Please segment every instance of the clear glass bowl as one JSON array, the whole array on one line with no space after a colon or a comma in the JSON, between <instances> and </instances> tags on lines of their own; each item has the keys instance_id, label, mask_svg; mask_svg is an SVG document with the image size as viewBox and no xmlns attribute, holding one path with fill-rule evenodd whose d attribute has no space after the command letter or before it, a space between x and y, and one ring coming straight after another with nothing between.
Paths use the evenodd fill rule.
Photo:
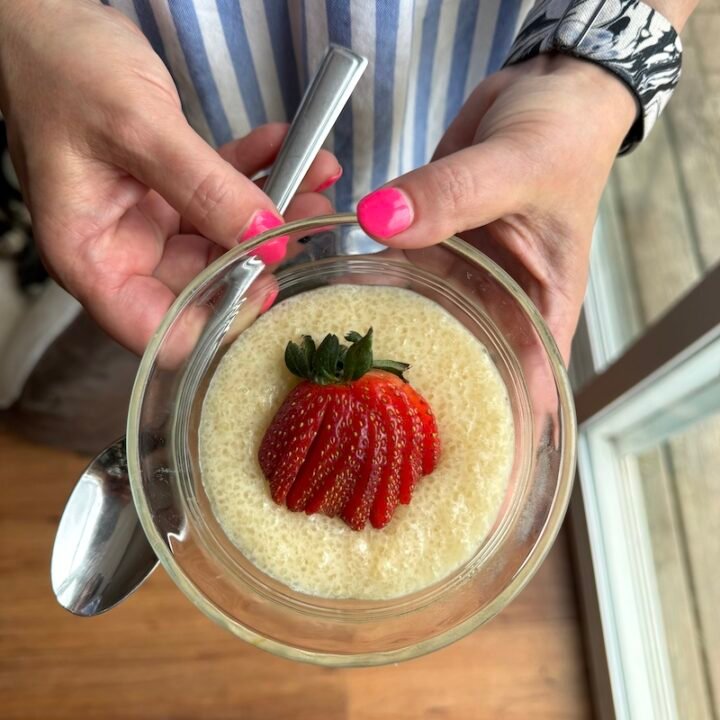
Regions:
<instances>
[{"instance_id":1,"label":"clear glass bowl","mask_svg":"<svg viewBox=\"0 0 720 720\"><path fill-rule=\"evenodd\" d=\"M371 254L345 254L348 247L357 249L358 228L353 214L324 217L285 225L229 252L201 273L177 299L150 343L140 365L131 400L127 433L127 451L132 491L142 525L163 566L181 590L211 619L250 643L287 658L337 666L374 665L409 659L456 641L494 616L525 586L547 554L560 527L570 495L575 462L576 427L571 395L562 359L539 313L517 284L488 258L456 237L426 249L400 251L387 248ZM505 382L512 406L516 439L515 457L504 503L491 531L469 561L435 585L407 596L385 601L331 600L298 593L259 570L229 541L214 516L202 484L198 460L198 425L205 393L215 368L233 339L253 322L277 290L277 301L336 282L402 286L436 301L461 321L486 346ZM291 233L286 260L274 266L265 266L252 252L269 238Z\"/></svg>"}]
</instances>

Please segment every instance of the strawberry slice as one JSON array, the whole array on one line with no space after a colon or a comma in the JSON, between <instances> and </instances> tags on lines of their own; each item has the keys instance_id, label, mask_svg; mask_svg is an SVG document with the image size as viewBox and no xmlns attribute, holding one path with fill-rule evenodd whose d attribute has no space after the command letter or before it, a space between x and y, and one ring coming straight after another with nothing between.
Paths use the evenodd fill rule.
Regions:
<instances>
[{"instance_id":1,"label":"strawberry slice","mask_svg":"<svg viewBox=\"0 0 720 720\"><path fill-rule=\"evenodd\" d=\"M416 408L420 417L422 428L421 436L423 440L422 457L422 475L430 474L436 468L440 454L440 440L436 420L428 403L421 395L408 385L406 385L405 390L410 399L411 404Z\"/></svg>"},{"instance_id":2,"label":"strawberry slice","mask_svg":"<svg viewBox=\"0 0 720 720\"><path fill-rule=\"evenodd\" d=\"M367 453L369 426L369 417L362 406L358 408L356 398L352 398L349 408L351 418L346 431L348 442L344 447L338 461L330 474L324 481L322 487L317 490L305 508L306 513L320 512L332 517L336 516L345 505L354 486L354 478L358 477L365 457Z\"/></svg>"},{"instance_id":3,"label":"strawberry slice","mask_svg":"<svg viewBox=\"0 0 720 720\"><path fill-rule=\"evenodd\" d=\"M350 496L341 514L342 519L354 530L360 530L364 528L370 516L371 509L383 471L387 449L387 433L378 413L374 410L370 410L368 429L368 449L356 482L352 488Z\"/></svg>"},{"instance_id":4,"label":"strawberry slice","mask_svg":"<svg viewBox=\"0 0 720 720\"><path fill-rule=\"evenodd\" d=\"M402 415L397 405L397 400L395 394L392 390L392 382L389 378L386 382L377 382L373 383L374 394L373 399L374 408L380 416L387 433L387 437L385 461L375 495L370 515L371 524L377 529L384 527L390 520L398 504L401 478L405 446L408 441L405 431Z\"/></svg>"},{"instance_id":5,"label":"strawberry slice","mask_svg":"<svg viewBox=\"0 0 720 720\"><path fill-rule=\"evenodd\" d=\"M293 511L319 512L331 517L339 516L354 530L361 530L369 522L378 530L389 523L399 503L409 504L419 478L433 471L439 459L440 447L436 422L428 403L404 379L407 364L374 359L372 353L372 332L371 328L365 336L353 332L345 336L351 346L342 346L335 335L328 335L317 348L311 337L305 335L301 346L289 342L284 359L289 370L304 379L288 396L266 431L259 452L260 467L268 480L273 499Z\"/></svg>"},{"instance_id":6,"label":"strawberry slice","mask_svg":"<svg viewBox=\"0 0 720 720\"><path fill-rule=\"evenodd\" d=\"M283 503L306 457L325 415L328 395L318 393L315 385L304 381L291 391L278 412L263 439L259 453L259 462L264 474L268 480L273 500L278 503Z\"/></svg>"},{"instance_id":7,"label":"strawberry slice","mask_svg":"<svg viewBox=\"0 0 720 720\"><path fill-rule=\"evenodd\" d=\"M395 393L399 401L398 405L402 410L404 428L405 434L408 439L405 446L400 478L399 499L400 504L409 504L414 488L422 473L423 439L423 428L421 419L416 407L411 403L408 395L400 388L395 388Z\"/></svg>"},{"instance_id":8,"label":"strawberry slice","mask_svg":"<svg viewBox=\"0 0 720 720\"><path fill-rule=\"evenodd\" d=\"M288 494L286 503L289 509L295 511L304 510L308 501L316 489L333 469L340 458L348 439L346 428L350 419L349 407L351 399L350 395L342 388L330 386L323 389L329 398L322 424Z\"/></svg>"}]
</instances>

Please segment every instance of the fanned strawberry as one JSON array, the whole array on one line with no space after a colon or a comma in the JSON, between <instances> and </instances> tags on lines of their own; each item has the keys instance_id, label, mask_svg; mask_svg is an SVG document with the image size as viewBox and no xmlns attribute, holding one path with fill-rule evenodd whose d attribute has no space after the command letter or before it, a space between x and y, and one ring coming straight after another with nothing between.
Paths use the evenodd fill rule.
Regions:
<instances>
[{"instance_id":1,"label":"fanned strawberry","mask_svg":"<svg viewBox=\"0 0 720 720\"><path fill-rule=\"evenodd\" d=\"M369 520L374 528L382 528L391 520L398 503L410 503L415 485L420 477L434 471L439 455L439 440L435 419L427 403L404 379L407 364L373 359L371 328L365 336L353 332L346 335L350 347L341 345L336 336L329 334L317 348L311 337L304 336L302 346L289 342L284 359L289 370L304 380L287 397L264 436L259 453L260 465L269 482L272 499L294 511L320 512L332 517L339 515L353 530L361 530Z\"/></svg>"}]
</instances>

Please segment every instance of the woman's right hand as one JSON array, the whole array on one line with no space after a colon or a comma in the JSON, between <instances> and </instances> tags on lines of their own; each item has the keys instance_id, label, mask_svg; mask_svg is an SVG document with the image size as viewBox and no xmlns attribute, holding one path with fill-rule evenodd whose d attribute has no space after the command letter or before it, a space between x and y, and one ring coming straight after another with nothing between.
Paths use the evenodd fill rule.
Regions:
<instances>
[{"instance_id":1,"label":"woman's right hand","mask_svg":"<svg viewBox=\"0 0 720 720\"><path fill-rule=\"evenodd\" d=\"M240 241L283 222L271 201L248 177L273 163L288 126L282 124L266 125L216 151L192 130L182 113L179 97L168 71L139 30L121 14L93 0L18 0L0 4L0 106L7 122L10 153L32 216L35 238L46 265L55 279L79 300L106 331L131 350L140 354L176 295L192 277L217 256ZM328 199L311 191L340 173L336 158L323 150L316 159L286 217L292 219L329 212Z\"/></svg>"}]
</instances>

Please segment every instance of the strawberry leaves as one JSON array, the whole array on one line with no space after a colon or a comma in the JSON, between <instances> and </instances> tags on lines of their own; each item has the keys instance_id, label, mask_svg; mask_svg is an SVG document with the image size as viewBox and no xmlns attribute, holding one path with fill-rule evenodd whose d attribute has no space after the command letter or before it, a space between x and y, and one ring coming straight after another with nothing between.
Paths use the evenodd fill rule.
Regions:
<instances>
[{"instance_id":1,"label":"strawberry leaves","mask_svg":"<svg viewBox=\"0 0 720 720\"><path fill-rule=\"evenodd\" d=\"M308 356L301 347L291 342L286 346L284 359L286 365L290 372L299 377L306 378L310 376L310 365Z\"/></svg>"},{"instance_id":2,"label":"strawberry leaves","mask_svg":"<svg viewBox=\"0 0 720 720\"><path fill-rule=\"evenodd\" d=\"M378 359L373 362L372 368L389 372L406 381L404 374L410 367L410 364L391 360Z\"/></svg>"},{"instance_id":3,"label":"strawberry leaves","mask_svg":"<svg viewBox=\"0 0 720 720\"><path fill-rule=\"evenodd\" d=\"M404 374L410 366L406 363L390 360L374 359L372 348L373 331L371 327L364 336L353 330L344 335L350 346L342 345L335 334L328 334L317 347L312 337L304 334L301 345L290 341L285 350L285 363L289 371L300 378L322 385L352 382L359 379L372 369L385 370L406 381Z\"/></svg>"},{"instance_id":4,"label":"strawberry leaves","mask_svg":"<svg viewBox=\"0 0 720 720\"><path fill-rule=\"evenodd\" d=\"M286 347L284 359L286 365L290 372L299 377L305 379L311 379L315 362L316 348L314 340L311 336L304 335L301 346L290 341Z\"/></svg>"},{"instance_id":5,"label":"strawberry leaves","mask_svg":"<svg viewBox=\"0 0 720 720\"><path fill-rule=\"evenodd\" d=\"M342 378L346 381L353 381L360 378L373 367L372 340L372 328L370 328L365 336L359 336L359 333L353 332L349 333L345 336L348 341L352 343L345 354L343 362L343 373Z\"/></svg>"},{"instance_id":6,"label":"strawberry leaves","mask_svg":"<svg viewBox=\"0 0 720 720\"><path fill-rule=\"evenodd\" d=\"M337 382L337 367L340 356L340 342L335 334L330 334L325 337L316 350L312 363L313 377L311 379L318 384L325 384Z\"/></svg>"}]
</instances>

